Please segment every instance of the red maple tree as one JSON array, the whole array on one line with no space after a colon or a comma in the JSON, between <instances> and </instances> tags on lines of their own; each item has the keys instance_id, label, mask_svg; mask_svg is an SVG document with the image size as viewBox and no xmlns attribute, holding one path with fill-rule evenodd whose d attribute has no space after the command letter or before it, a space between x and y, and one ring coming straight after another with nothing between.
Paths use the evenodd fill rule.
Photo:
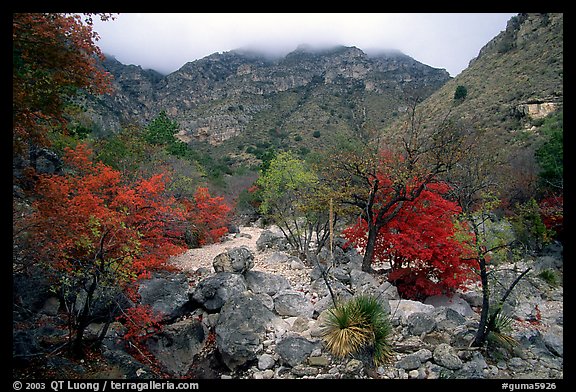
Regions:
<instances>
[{"instance_id":1,"label":"red maple tree","mask_svg":"<svg viewBox=\"0 0 576 392\"><path fill-rule=\"evenodd\" d=\"M396 285L400 294L405 298L421 300L428 296L453 292L474 276L469 272L472 263L461 259L462 247L460 243L454 236L456 231L453 219L461 210L455 203L442 197L448 190L446 183L429 183L415 200L401 202L394 217L381 227L378 233L374 253L376 261L389 262L391 266L391 271L388 276L388 280ZM365 219L359 219L357 223L344 231L344 235L351 243L362 248L366 247L368 225ZM379 181L384 184L391 181L381 175Z\"/></svg>"},{"instance_id":2,"label":"red maple tree","mask_svg":"<svg viewBox=\"0 0 576 392\"><path fill-rule=\"evenodd\" d=\"M75 346L77 353L81 352L80 345L85 328L92 320L91 309L94 301L114 291L127 289L132 282L148 275L151 270L162 268L169 257L184 251L183 234L173 232L185 218L185 211L175 200L164 195L165 180L161 173L133 184L125 184L119 172L102 163L92 161L90 157L91 151L86 145L80 144L74 149L67 149L64 159L68 169L65 175L41 175L36 188L38 197L33 205L36 212L31 216L32 233L37 245L37 255L42 263L53 277L62 297L69 300L68 308L72 329L76 331ZM103 289L104 293L97 294L97 289Z\"/></svg>"},{"instance_id":3,"label":"red maple tree","mask_svg":"<svg viewBox=\"0 0 576 392\"><path fill-rule=\"evenodd\" d=\"M202 246L210 243L214 243L220 241L221 237L229 232L227 225L231 208L225 202L223 197L218 196L212 197L207 187L198 187L195 193L193 201L184 200L183 202L187 208L187 218L191 229L189 229L195 238L198 246Z\"/></svg>"},{"instance_id":4,"label":"red maple tree","mask_svg":"<svg viewBox=\"0 0 576 392\"><path fill-rule=\"evenodd\" d=\"M13 85L13 149L18 154L23 154L30 143L43 146L48 144L47 133L57 125L65 129L66 123L63 114L65 104L68 98L75 95L81 88L97 95L109 91L111 78L97 63L104 57L95 42L99 37L92 29L92 14L83 15L58 13L13 13ZM111 14L99 14L102 21L111 18Z\"/></svg>"},{"instance_id":5,"label":"red maple tree","mask_svg":"<svg viewBox=\"0 0 576 392\"><path fill-rule=\"evenodd\" d=\"M540 208L540 213L544 224L549 231L552 231L556 238L561 239L563 238L563 193L558 195L551 195L544 198L538 203Z\"/></svg>"}]
</instances>

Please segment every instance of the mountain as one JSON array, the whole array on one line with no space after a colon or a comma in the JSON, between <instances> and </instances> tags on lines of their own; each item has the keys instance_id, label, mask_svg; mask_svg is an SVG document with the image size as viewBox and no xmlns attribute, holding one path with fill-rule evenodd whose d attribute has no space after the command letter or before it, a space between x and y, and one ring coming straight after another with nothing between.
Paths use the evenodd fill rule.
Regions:
<instances>
[{"instance_id":1,"label":"mountain","mask_svg":"<svg viewBox=\"0 0 576 392\"><path fill-rule=\"evenodd\" d=\"M239 162L250 162L266 148L279 146L307 151L311 148L321 148L329 142L329 135L377 129L390 122L404 110L407 96L427 97L451 79L447 71L427 66L398 51L389 51L370 56L358 48L341 46L318 51L303 45L280 59L271 59L260 53L241 49L212 55L186 64L178 70L166 76L137 66L122 64L109 56L103 64L104 68L114 76L112 95L89 98L85 104L99 134L115 132L128 123L146 124L163 110L181 126L178 137L196 149L230 156Z\"/></svg>"},{"instance_id":2,"label":"mountain","mask_svg":"<svg viewBox=\"0 0 576 392\"><path fill-rule=\"evenodd\" d=\"M544 130L547 126L546 121L556 122L555 126L562 130L563 92L563 13L553 14L519 14L510 19L505 30L488 42L480 51L477 57L472 60L467 68L417 106L429 125L440 123L447 115L456 123L481 135L484 147L488 149L493 162L497 162L498 168L491 173L494 181L502 186L503 191L511 202L522 202L536 194L534 189L540 169L536 159L536 152L550 137ZM455 99L457 89L465 92L461 98Z\"/></svg>"},{"instance_id":3,"label":"mountain","mask_svg":"<svg viewBox=\"0 0 576 392\"><path fill-rule=\"evenodd\" d=\"M484 130L493 137L499 137L504 142L509 142L520 133L530 129L547 115L563 108L563 14L519 14L508 21L506 29L486 44L479 53L459 75L445 84L419 106L433 119L450 112L453 117L464 121L475 128ZM463 86L467 93L465 99L455 100L454 95L458 86Z\"/></svg>"}]
</instances>

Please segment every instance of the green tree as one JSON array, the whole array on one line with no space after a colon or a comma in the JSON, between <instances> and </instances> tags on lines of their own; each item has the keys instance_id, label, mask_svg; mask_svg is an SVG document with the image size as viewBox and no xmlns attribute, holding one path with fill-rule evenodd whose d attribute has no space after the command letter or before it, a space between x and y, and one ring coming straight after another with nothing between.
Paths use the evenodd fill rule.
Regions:
<instances>
[{"instance_id":1,"label":"green tree","mask_svg":"<svg viewBox=\"0 0 576 392\"><path fill-rule=\"evenodd\" d=\"M456 89L455 88L454 99L456 101L460 101L465 99L467 95L468 92L466 87L462 85L458 85Z\"/></svg>"},{"instance_id":2,"label":"green tree","mask_svg":"<svg viewBox=\"0 0 576 392\"><path fill-rule=\"evenodd\" d=\"M540 132L545 139L541 146L535 151L536 159L541 169L539 176L544 189L548 189L555 193L563 191L563 111L546 118L540 130Z\"/></svg>"},{"instance_id":3,"label":"green tree","mask_svg":"<svg viewBox=\"0 0 576 392\"><path fill-rule=\"evenodd\" d=\"M501 219L499 223L493 222L494 213L500 204L499 194L501 190L496 177L497 170L502 164L502 157L495 153L496 150L481 132L475 132L469 136L467 152L460 163L450 168L445 177L451 186L451 198L456 201L462 210L459 218L461 227L456 238L462 242L463 248L462 259L471 261L477 264L475 271L479 275L482 291L482 304L478 329L472 344L477 347L483 346L490 335L495 334L503 338L500 320L506 319L501 313L503 304L518 282L528 273L529 269L518 275L497 303L490 297L495 288L490 282L489 277L494 274L497 260L506 260L515 255L511 250L516 242L513 231L504 229L508 221Z\"/></svg>"},{"instance_id":4,"label":"green tree","mask_svg":"<svg viewBox=\"0 0 576 392\"><path fill-rule=\"evenodd\" d=\"M516 234L516 237L528 250L537 251L541 250L544 245L550 241L550 235L542 219L540 208L534 198L532 198L524 203L517 203L514 207L515 214L512 218L512 225Z\"/></svg>"},{"instance_id":5,"label":"green tree","mask_svg":"<svg viewBox=\"0 0 576 392\"><path fill-rule=\"evenodd\" d=\"M301 258L307 259L311 251L310 244L314 238L318 245L316 252L320 251L325 244L329 236L329 211L328 202L323 199L323 195L317 174L291 152L280 152L270 161L270 165L257 181L261 199L260 210L264 216L271 218L280 228L291 246L299 252Z\"/></svg>"},{"instance_id":6,"label":"green tree","mask_svg":"<svg viewBox=\"0 0 576 392\"><path fill-rule=\"evenodd\" d=\"M163 110L149 123L146 129L144 137L150 144L163 145L173 142L175 133L177 133L179 126L177 122L170 119L165 111Z\"/></svg>"}]
</instances>

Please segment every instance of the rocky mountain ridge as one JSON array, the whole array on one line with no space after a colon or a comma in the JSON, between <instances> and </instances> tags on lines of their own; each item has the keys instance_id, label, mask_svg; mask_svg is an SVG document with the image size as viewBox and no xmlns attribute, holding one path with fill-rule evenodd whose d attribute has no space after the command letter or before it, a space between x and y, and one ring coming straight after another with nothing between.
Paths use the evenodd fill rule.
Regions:
<instances>
[{"instance_id":1,"label":"rocky mountain ridge","mask_svg":"<svg viewBox=\"0 0 576 392\"><path fill-rule=\"evenodd\" d=\"M256 139L273 141L275 133L284 135L285 142L294 144L294 137L299 135L303 145L312 140L312 130L329 133L337 131L352 132L367 126L375 127L393 118L403 109L407 95L428 96L451 78L447 71L427 66L398 51L391 51L369 56L358 48L342 46L323 50L313 50L305 45L281 58L273 60L259 53L241 50L213 54L202 59L187 63L178 70L166 76L133 65L127 66L110 57L103 63L104 68L114 76L113 93L85 101L90 116L102 134L119 131L123 124L132 123L145 124L163 110L181 126L179 138L186 142L206 142L213 147L234 138L245 147Z\"/></svg>"}]
</instances>

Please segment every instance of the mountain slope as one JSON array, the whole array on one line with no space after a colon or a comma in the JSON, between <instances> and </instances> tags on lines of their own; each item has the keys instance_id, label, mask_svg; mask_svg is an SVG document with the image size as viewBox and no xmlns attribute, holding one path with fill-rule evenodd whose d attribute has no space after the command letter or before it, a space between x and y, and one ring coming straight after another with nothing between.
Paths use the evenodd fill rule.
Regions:
<instances>
[{"instance_id":1,"label":"mountain slope","mask_svg":"<svg viewBox=\"0 0 576 392\"><path fill-rule=\"evenodd\" d=\"M89 106L92 117L104 133L118 131L123 124L133 122L144 125L162 110L179 123L181 130L178 137L197 150L209 151L220 156L228 154L240 162L251 161L267 148L278 147L298 149L304 152L312 148L321 148L330 142L329 134L359 132L366 129L379 128L393 120L405 106L406 96L416 94L425 98L451 79L446 70L429 67L399 52L389 52L374 56L368 56L358 48L342 46L320 51L302 46L280 59L272 60L258 53L240 50L214 54L186 64L177 71L164 77L136 66L125 66L110 58L103 64L115 77L113 95L101 97Z\"/></svg>"},{"instance_id":2,"label":"mountain slope","mask_svg":"<svg viewBox=\"0 0 576 392\"><path fill-rule=\"evenodd\" d=\"M495 166L491 175L511 204L525 201L536 194L539 169L535 152L547 140L541 129L545 118L554 113L561 113L563 109L563 14L520 14L510 19L505 30L485 45L467 68L417 106L429 125L438 124L447 116L465 128L482 135L481 143ZM463 99L454 99L456 90L461 85L467 93Z\"/></svg>"},{"instance_id":3,"label":"mountain slope","mask_svg":"<svg viewBox=\"0 0 576 392\"><path fill-rule=\"evenodd\" d=\"M503 138L503 141L509 141L516 131L531 128L533 120L538 120L553 111L560 109L563 104L563 14L520 14L509 21L506 29L484 46L477 57L470 62L469 66L456 77L448 82L421 105L421 109L429 112L436 118L449 112L456 118L462 119L472 126L489 131L491 135ZM465 86L468 95L460 102L454 101L454 94L457 86Z\"/></svg>"}]
</instances>

